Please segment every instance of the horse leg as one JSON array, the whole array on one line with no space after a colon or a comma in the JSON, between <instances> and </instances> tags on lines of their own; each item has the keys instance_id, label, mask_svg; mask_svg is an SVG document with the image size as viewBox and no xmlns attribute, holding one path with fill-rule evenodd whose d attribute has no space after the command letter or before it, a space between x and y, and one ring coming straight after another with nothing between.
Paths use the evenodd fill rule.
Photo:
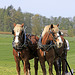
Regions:
<instances>
[{"instance_id":1,"label":"horse leg","mask_svg":"<svg viewBox=\"0 0 75 75\"><path fill-rule=\"evenodd\" d=\"M49 64L49 75L53 75L52 72L52 67L53 65L50 61Z\"/></svg>"},{"instance_id":2,"label":"horse leg","mask_svg":"<svg viewBox=\"0 0 75 75\"><path fill-rule=\"evenodd\" d=\"M28 60L27 69L27 75L31 75L30 68L30 64Z\"/></svg>"},{"instance_id":3,"label":"horse leg","mask_svg":"<svg viewBox=\"0 0 75 75\"><path fill-rule=\"evenodd\" d=\"M66 61L62 59L62 75L65 75L65 65L66 63L64 62Z\"/></svg>"},{"instance_id":4,"label":"horse leg","mask_svg":"<svg viewBox=\"0 0 75 75\"><path fill-rule=\"evenodd\" d=\"M15 55L14 58L16 63L17 75L20 75L20 59L19 61Z\"/></svg>"},{"instance_id":5,"label":"horse leg","mask_svg":"<svg viewBox=\"0 0 75 75\"><path fill-rule=\"evenodd\" d=\"M38 69L38 58L35 57L34 60L34 65L35 71L35 75L38 75L38 71L37 73Z\"/></svg>"},{"instance_id":6,"label":"horse leg","mask_svg":"<svg viewBox=\"0 0 75 75\"><path fill-rule=\"evenodd\" d=\"M30 75L30 65L29 61L24 61L24 75Z\"/></svg>"},{"instance_id":7,"label":"horse leg","mask_svg":"<svg viewBox=\"0 0 75 75\"><path fill-rule=\"evenodd\" d=\"M57 61L54 62L54 66L56 73L56 75L60 75L58 66Z\"/></svg>"},{"instance_id":8,"label":"horse leg","mask_svg":"<svg viewBox=\"0 0 75 75\"><path fill-rule=\"evenodd\" d=\"M28 75L27 74L26 62L24 60L24 75Z\"/></svg>"},{"instance_id":9,"label":"horse leg","mask_svg":"<svg viewBox=\"0 0 75 75\"><path fill-rule=\"evenodd\" d=\"M40 62L43 73L43 75L46 75L45 63L46 62L41 60Z\"/></svg>"}]
</instances>

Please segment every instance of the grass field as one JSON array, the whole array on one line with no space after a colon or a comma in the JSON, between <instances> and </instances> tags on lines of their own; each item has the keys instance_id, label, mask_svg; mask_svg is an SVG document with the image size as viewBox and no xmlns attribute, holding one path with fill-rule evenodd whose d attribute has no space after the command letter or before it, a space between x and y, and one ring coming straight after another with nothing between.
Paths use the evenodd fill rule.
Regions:
<instances>
[{"instance_id":1,"label":"grass field","mask_svg":"<svg viewBox=\"0 0 75 75\"><path fill-rule=\"evenodd\" d=\"M0 34L0 75L17 75L15 63L12 51L12 42L13 36L11 35ZM69 40L70 46L70 51L68 51L68 58L67 56L68 60L68 64L69 63L71 68L75 69L75 37L64 37ZM31 68L31 74L34 75L34 61L32 60L30 60ZM42 75L42 71L39 63L39 66L38 75ZM23 66L21 62L21 75L24 75L23 70ZM48 66L46 62L47 75L48 75ZM55 75L55 71L53 69L54 75ZM74 75L75 75L75 74L74 73Z\"/></svg>"}]
</instances>

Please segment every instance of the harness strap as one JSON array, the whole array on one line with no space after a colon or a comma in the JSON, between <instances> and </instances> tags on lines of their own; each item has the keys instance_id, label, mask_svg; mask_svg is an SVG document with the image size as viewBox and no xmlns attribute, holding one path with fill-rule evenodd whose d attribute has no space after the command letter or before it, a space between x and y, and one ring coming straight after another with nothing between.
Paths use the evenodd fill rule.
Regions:
<instances>
[{"instance_id":1,"label":"harness strap","mask_svg":"<svg viewBox=\"0 0 75 75\"><path fill-rule=\"evenodd\" d=\"M54 49L54 50L58 57L62 58L61 59L65 60L66 63L68 67L70 72L71 72L71 75L73 75L73 74L69 65L66 59L60 56L57 51L55 46Z\"/></svg>"}]
</instances>

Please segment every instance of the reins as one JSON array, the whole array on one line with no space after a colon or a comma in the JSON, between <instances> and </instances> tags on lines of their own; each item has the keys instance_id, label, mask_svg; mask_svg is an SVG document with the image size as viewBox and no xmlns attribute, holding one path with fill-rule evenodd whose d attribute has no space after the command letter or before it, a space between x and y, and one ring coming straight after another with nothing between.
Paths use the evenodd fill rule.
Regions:
<instances>
[{"instance_id":1,"label":"reins","mask_svg":"<svg viewBox=\"0 0 75 75\"><path fill-rule=\"evenodd\" d=\"M54 46L54 50L58 57L64 60L65 60L66 63L68 67L70 72L71 72L71 75L73 75L73 74L69 65L66 59L60 56L56 50L58 49L56 48L58 47ZM65 52L65 49L64 50Z\"/></svg>"}]
</instances>

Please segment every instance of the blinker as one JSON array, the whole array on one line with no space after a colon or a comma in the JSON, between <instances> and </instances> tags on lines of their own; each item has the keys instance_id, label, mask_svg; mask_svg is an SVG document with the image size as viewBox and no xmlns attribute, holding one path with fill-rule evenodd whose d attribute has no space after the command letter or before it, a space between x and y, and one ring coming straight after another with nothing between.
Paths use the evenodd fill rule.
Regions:
<instances>
[{"instance_id":1,"label":"blinker","mask_svg":"<svg viewBox=\"0 0 75 75\"><path fill-rule=\"evenodd\" d=\"M12 31L12 34L14 34L14 28Z\"/></svg>"}]
</instances>

